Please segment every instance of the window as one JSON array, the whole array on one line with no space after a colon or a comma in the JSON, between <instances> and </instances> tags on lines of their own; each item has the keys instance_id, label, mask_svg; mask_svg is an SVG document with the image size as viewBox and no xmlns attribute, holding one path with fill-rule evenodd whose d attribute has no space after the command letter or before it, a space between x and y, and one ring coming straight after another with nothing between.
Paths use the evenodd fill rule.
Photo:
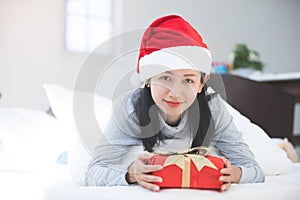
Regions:
<instances>
[{"instance_id":1,"label":"window","mask_svg":"<svg viewBox=\"0 0 300 200\"><path fill-rule=\"evenodd\" d=\"M111 37L113 33L112 0L66 0L66 4L65 37L65 46L68 51L78 52L85 53L90 53L103 42Z\"/></svg>"}]
</instances>

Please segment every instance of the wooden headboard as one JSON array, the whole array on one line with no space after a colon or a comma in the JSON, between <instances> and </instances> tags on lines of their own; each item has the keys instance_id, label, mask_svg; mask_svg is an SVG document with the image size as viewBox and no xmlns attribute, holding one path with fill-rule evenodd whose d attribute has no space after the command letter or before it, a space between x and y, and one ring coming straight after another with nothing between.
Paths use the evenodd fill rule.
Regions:
<instances>
[{"instance_id":1,"label":"wooden headboard","mask_svg":"<svg viewBox=\"0 0 300 200\"><path fill-rule=\"evenodd\" d=\"M279 137L281 138L286 137L293 142L293 129L294 115L295 97L287 93L282 90L267 83L258 82L237 76L226 74L222 75L216 74L211 74L211 77L207 84L220 94L227 102L246 116L254 123L263 128L270 137Z\"/></svg>"}]
</instances>

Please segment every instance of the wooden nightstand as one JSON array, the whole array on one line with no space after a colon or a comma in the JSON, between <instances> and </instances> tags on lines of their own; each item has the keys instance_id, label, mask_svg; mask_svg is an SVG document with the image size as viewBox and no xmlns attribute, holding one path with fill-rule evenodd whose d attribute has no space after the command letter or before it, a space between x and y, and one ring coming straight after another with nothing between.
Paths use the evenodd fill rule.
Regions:
<instances>
[{"instance_id":1,"label":"wooden nightstand","mask_svg":"<svg viewBox=\"0 0 300 200\"><path fill-rule=\"evenodd\" d=\"M251 120L254 123L260 126L270 137L277 138L282 138L286 137L296 145L300 144L299 136L294 136L293 132L294 116L294 112L296 100L296 95L299 94L296 86L296 90L293 81L292 90L284 90L280 87L278 85L270 84L270 80L261 80L257 81L242 77L229 74L217 75L219 74L211 74L210 78L207 85L212 87L216 91L231 105L241 113ZM277 83L280 80L276 80Z\"/></svg>"}]
</instances>

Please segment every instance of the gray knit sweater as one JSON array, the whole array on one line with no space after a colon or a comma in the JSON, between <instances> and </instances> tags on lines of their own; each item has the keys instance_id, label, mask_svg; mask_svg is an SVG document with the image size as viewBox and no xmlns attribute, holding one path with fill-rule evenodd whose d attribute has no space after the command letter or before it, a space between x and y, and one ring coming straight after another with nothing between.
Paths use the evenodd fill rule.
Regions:
<instances>
[{"instance_id":1,"label":"gray knit sweater","mask_svg":"<svg viewBox=\"0 0 300 200\"><path fill-rule=\"evenodd\" d=\"M114 104L113 114L104 132L104 136L99 143L96 149L96 153L97 157L90 163L86 175L86 185L104 186L123 185L128 185L125 179L126 174L129 166L143 150L142 142L140 138L141 127L137 126L137 118L133 103L138 97L139 93L135 91L128 93L117 100ZM209 101L209 107L211 111L215 127L215 133L212 141L209 147L213 150L212 154L224 156L229 159L232 164L241 168L242 172L240 183L264 182L264 175L262 169L260 168L248 146L243 142L242 133L237 130L233 122L232 117L226 108L220 96L217 95ZM176 127L170 126L164 122L163 118L160 118L161 129L161 133L171 138L154 146L154 151L172 152L179 151L190 148L193 140L192 132L188 123L186 112L179 123Z\"/></svg>"}]
</instances>

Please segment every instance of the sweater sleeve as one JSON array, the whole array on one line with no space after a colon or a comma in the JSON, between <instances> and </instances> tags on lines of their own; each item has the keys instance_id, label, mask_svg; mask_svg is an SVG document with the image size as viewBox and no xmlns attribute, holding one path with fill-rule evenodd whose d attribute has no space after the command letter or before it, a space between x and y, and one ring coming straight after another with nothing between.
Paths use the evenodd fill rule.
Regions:
<instances>
[{"instance_id":1,"label":"sweater sleeve","mask_svg":"<svg viewBox=\"0 0 300 200\"><path fill-rule=\"evenodd\" d=\"M129 185L125 179L126 174L128 170L129 165L135 160L138 154L142 153L142 147L141 142L137 139L130 136L121 131L115 123L113 119L111 119L105 131L105 137L101 140L96 148L96 158L91 161L88 168L86 175L86 185L93 186L102 186L125 185Z\"/></svg>"},{"instance_id":2,"label":"sweater sleeve","mask_svg":"<svg viewBox=\"0 0 300 200\"><path fill-rule=\"evenodd\" d=\"M254 158L253 154L246 143L243 140L241 132L237 130L233 121L233 118L226 108L225 104L219 95L218 95L211 100L211 108L212 116L214 120L216 132L214 142L215 147L234 165L240 167L242 171L242 175L239 183L245 183L264 182L264 175L263 171L259 165Z\"/></svg>"}]
</instances>

